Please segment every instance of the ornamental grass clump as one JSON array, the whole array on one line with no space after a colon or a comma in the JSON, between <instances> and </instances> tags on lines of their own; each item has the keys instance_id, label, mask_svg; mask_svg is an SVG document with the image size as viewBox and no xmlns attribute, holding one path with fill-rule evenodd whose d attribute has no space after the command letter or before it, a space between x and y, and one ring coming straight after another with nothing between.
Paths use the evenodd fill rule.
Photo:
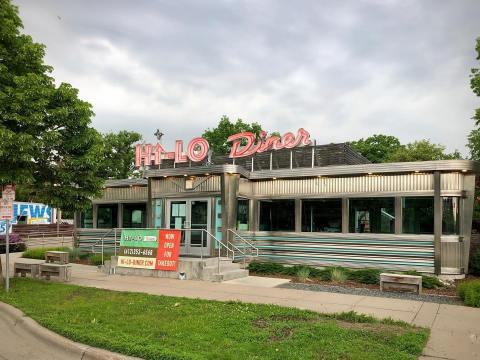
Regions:
<instances>
[{"instance_id":1,"label":"ornamental grass clump","mask_svg":"<svg viewBox=\"0 0 480 360\"><path fill-rule=\"evenodd\" d=\"M297 278L300 282L305 283L308 279L310 275L310 268L308 267L302 267L298 269L296 274Z\"/></svg>"},{"instance_id":2,"label":"ornamental grass clump","mask_svg":"<svg viewBox=\"0 0 480 360\"><path fill-rule=\"evenodd\" d=\"M476 307L480 307L480 280L468 280L460 283L457 288L458 293L461 298L467 306Z\"/></svg>"},{"instance_id":3,"label":"ornamental grass clump","mask_svg":"<svg viewBox=\"0 0 480 360\"><path fill-rule=\"evenodd\" d=\"M331 269L331 281L335 282L342 283L346 282L348 279L348 275L347 270L341 267L335 267Z\"/></svg>"}]
</instances>

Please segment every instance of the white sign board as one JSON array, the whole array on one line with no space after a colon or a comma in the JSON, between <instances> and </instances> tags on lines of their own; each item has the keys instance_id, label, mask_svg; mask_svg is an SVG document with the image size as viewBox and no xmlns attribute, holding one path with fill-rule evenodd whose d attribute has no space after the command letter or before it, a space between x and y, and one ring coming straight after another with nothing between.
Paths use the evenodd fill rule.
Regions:
<instances>
[{"instance_id":1,"label":"white sign board","mask_svg":"<svg viewBox=\"0 0 480 360\"><path fill-rule=\"evenodd\" d=\"M9 201L8 199L2 198L0 201L0 219L3 220L9 220L12 218L13 214L13 201Z\"/></svg>"},{"instance_id":2,"label":"white sign board","mask_svg":"<svg viewBox=\"0 0 480 360\"><path fill-rule=\"evenodd\" d=\"M13 202L15 199L15 190L13 186L11 185L6 185L2 193L2 198L10 202Z\"/></svg>"}]
</instances>

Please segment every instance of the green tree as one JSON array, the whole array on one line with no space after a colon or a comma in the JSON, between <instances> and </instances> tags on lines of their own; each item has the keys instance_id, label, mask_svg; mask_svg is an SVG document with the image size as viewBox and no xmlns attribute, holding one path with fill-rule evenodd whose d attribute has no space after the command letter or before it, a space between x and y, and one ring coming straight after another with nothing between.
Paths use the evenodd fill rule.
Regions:
<instances>
[{"instance_id":1,"label":"green tree","mask_svg":"<svg viewBox=\"0 0 480 360\"><path fill-rule=\"evenodd\" d=\"M471 158L474 160L480 160L480 128L478 128L480 124L480 108L477 108L473 117L475 124L478 127L470 132L468 138L468 142L467 146L470 150ZM470 83L471 88L476 95L480 97L480 68L471 68ZM477 55L476 59L480 61L480 37L476 39L476 48Z\"/></svg>"},{"instance_id":2,"label":"green tree","mask_svg":"<svg viewBox=\"0 0 480 360\"><path fill-rule=\"evenodd\" d=\"M135 153L134 144L142 139L141 133L123 130L117 133L108 133L103 135L104 145L104 150L103 163L101 171L101 175L105 178L122 179L132 177L134 168L134 161Z\"/></svg>"},{"instance_id":3,"label":"green tree","mask_svg":"<svg viewBox=\"0 0 480 360\"><path fill-rule=\"evenodd\" d=\"M429 140L424 139L403 145L396 151L388 157L387 162L409 162L418 161L441 160L461 159L460 153L456 150L452 153L445 153L445 146L438 144L431 143Z\"/></svg>"},{"instance_id":4,"label":"green tree","mask_svg":"<svg viewBox=\"0 0 480 360\"><path fill-rule=\"evenodd\" d=\"M401 147L400 141L396 137L387 135L380 134L376 134L365 139L361 138L360 140L351 142L349 143L351 147L361 154L373 163L382 163L387 161L387 159Z\"/></svg>"},{"instance_id":5,"label":"green tree","mask_svg":"<svg viewBox=\"0 0 480 360\"><path fill-rule=\"evenodd\" d=\"M53 206L68 210L80 209L90 204L90 198L100 192L103 182L98 173L103 152L102 136L90 126L93 113L90 103L78 99L78 91L68 84L62 83L57 87L51 75L52 68L44 64L45 46L33 42L31 37L20 33L23 26L16 7L11 4L10 0L0 0L0 184L15 183L20 185L30 199L45 202Z\"/></svg>"},{"instance_id":6,"label":"green tree","mask_svg":"<svg viewBox=\"0 0 480 360\"><path fill-rule=\"evenodd\" d=\"M225 155L229 153L232 144L226 143L228 137L237 133L247 131L254 133L258 136L262 129L261 125L255 122L251 123L246 123L239 119L235 122L231 122L229 118L225 115L221 117L221 118L216 128L206 130L202 135L209 143L210 147L215 155Z\"/></svg>"}]
</instances>

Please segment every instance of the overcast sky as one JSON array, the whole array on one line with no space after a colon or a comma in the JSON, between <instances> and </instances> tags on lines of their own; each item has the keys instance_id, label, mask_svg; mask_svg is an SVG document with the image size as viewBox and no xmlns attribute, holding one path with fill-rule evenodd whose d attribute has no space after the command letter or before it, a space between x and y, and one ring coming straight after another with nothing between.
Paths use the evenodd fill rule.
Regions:
<instances>
[{"instance_id":1,"label":"overcast sky","mask_svg":"<svg viewBox=\"0 0 480 360\"><path fill-rule=\"evenodd\" d=\"M26 33L47 46L46 62L55 68L54 75L58 82L67 82L80 89L80 97L93 105L96 115L92 124L101 131L136 130L148 141L153 141L156 127L164 132L166 146L176 138L188 140L201 134L206 127L214 127L223 114L250 122L260 122L267 131L295 131L299 127L306 128L319 143L343 142L378 133L395 135L403 142L426 138L445 145L451 151L457 148L465 154L466 136L473 126L473 111L480 103L469 87L469 68L479 65L475 58L475 38L480 36L480 0L459 0L295 1L205 1L35 0L13 0L19 6Z\"/></svg>"}]
</instances>

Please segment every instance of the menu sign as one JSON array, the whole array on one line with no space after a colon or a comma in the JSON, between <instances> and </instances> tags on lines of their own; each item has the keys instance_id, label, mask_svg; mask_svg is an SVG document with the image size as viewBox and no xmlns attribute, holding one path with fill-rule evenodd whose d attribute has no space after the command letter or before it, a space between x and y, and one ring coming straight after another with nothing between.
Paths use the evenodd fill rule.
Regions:
<instances>
[{"instance_id":1,"label":"menu sign","mask_svg":"<svg viewBox=\"0 0 480 360\"><path fill-rule=\"evenodd\" d=\"M135 268L173 271L177 270L180 245L180 230L154 230L130 229L128 230L122 230L119 255L118 262L118 266Z\"/></svg>"}]
</instances>

